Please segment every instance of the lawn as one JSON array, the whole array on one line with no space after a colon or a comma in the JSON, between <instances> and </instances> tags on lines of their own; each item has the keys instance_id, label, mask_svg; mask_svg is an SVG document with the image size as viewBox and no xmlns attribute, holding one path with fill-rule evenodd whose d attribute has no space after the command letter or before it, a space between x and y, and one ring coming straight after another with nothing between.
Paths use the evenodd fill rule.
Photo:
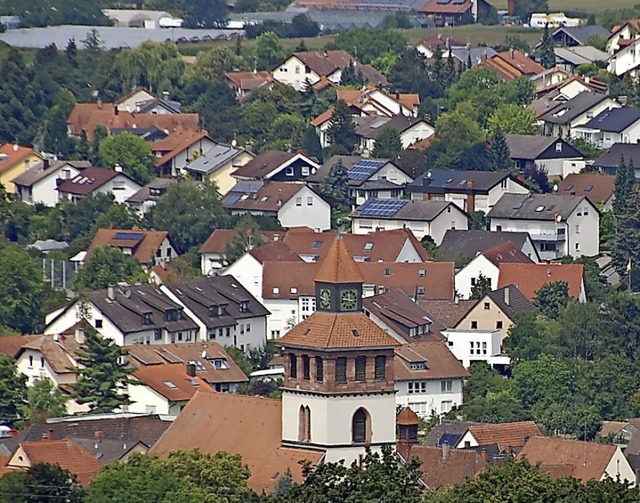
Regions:
<instances>
[{"instance_id":1,"label":"lawn","mask_svg":"<svg viewBox=\"0 0 640 503\"><path fill-rule=\"evenodd\" d=\"M583 12L594 12L612 9L630 8L637 4L639 0L609 0L605 1L599 0L549 0L549 6L550 12L572 12L576 11ZM489 0L497 9L506 9L507 0Z\"/></svg>"}]
</instances>

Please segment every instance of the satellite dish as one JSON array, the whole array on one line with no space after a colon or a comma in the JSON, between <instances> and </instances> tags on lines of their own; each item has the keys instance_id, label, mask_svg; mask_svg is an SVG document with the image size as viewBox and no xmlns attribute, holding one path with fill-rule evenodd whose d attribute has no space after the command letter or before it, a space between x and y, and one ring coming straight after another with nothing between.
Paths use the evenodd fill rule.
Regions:
<instances>
[{"instance_id":1,"label":"satellite dish","mask_svg":"<svg viewBox=\"0 0 640 503\"><path fill-rule=\"evenodd\" d=\"M560 215L558 215L556 219L559 224L562 220L562 216Z\"/></svg>"},{"instance_id":2,"label":"satellite dish","mask_svg":"<svg viewBox=\"0 0 640 503\"><path fill-rule=\"evenodd\" d=\"M553 188L553 192L557 192L558 190L558 185L556 184L554 184Z\"/></svg>"},{"instance_id":3,"label":"satellite dish","mask_svg":"<svg viewBox=\"0 0 640 503\"><path fill-rule=\"evenodd\" d=\"M317 171L317 169L316 168L312 168L311 171L312 174L315 175Z\"/></svg>"},{"instance_id":4,"label":"satellite dish","mask_svg":"<svg viewBox=\"0 0 640 503\"><path fill-rule=\"evenodd\" d=\"M428 171L427 176L427 178L430 178L428 179L432 178L432 172L430 171Z\"/></svg>"},{"instance_id":5,"label":"satellite dish","mask_svg":"<svg viewBox=\"0 0 640 503\"><path fill-rule=\"evenodd\" d=\"M235 147L237 146L237 140L234 138L231 143L232 146Z\"/></svg>"},{"instance_id":6,"label":"satellite dish","mask_svg":"<svg viewBox=\"0 0 640 503\"><path fill-rule=\"evenodd\" d=\"M201 354L201 356L204 360L205 358L206 360L207 354L206 350L203 350Z\"/></svg>"}]
</instances>

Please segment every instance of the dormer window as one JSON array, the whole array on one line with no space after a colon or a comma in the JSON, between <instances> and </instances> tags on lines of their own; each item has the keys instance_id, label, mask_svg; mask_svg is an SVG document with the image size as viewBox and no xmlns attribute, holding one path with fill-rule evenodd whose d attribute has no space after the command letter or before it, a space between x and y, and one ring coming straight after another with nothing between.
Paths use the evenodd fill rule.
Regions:
<instances>
[{"instance_id":1,"label":"dormer window","mask_svg":"<svg viewBox=\"0 0 640 503\"><path fill-rule=\"evenodd\" d=\"M151 313L144 313L142 317L142 324L145 325L150 325L152 324Z\"/></svg>"},{"instance_id":2,"label":"dormer window","mask_svg":"<svg viewBox=\"0 0 640 503\"><path fill-rule=\"evenodd\" d=\"M245 313L249 311L249 301L243 301L240 303L239 310L240 312Z\"/></svg>"},{"instance_id":3,"label":"dormer window","mask_svg":"<svg viewBox=\"0 0 640 503\"><path fill-rule=\"evenodd\" d=\"M170 310L165 311L165 321L169 322L173 322L178 320L178 315L177 310L173 309L168 309Z\"/></svg>"},{"instance_id":4,"label":"dormer window","mask_svg":"<svg viewBox=\"0 0 640 503\"><path fill-rule=\"evenodd\" d=\"M410 366L411 370L414 371L425 370L425 363L423 362L413 362L415 363L411 363Z\"/></svg>"},{"instance_id":5,"label":"dormer window","mask_svg":"<svg viewBox=\"0 0 640 503\"><path fill-rule=\"evenodd\" d=\"M219 314L219 306L215 306L215 305L209 307L209 316L212 317L217 317Z\"/></svg>"}]
</instances>

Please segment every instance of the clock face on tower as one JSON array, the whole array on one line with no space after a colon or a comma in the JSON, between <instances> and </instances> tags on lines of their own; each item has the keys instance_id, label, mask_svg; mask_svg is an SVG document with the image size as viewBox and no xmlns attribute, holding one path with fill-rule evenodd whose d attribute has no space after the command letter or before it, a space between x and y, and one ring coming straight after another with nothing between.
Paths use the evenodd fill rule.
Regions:
<instances>
[{"instance_id":1,"label":"clock face on tower","mask_svg":"<svg viewBox=\"0 0 640 503\"><path fill-rule=\"evenodd\" d=\"M328 289L324 288L320 290L319 294L319 298L320 308L323 309L330 309L331 307L331 291Z\"/></svg>"},{"instance_id":2,"label":"clock face on tower","mask_svg":"<svg viewBox=\"0 0 640 503\"><path fill-rule=\"evenodd\" d=\"M342 290L340 296L340 309L343 311L356 311L358 304L358 294L356 290Z\"/></svg>"}]
</instances>

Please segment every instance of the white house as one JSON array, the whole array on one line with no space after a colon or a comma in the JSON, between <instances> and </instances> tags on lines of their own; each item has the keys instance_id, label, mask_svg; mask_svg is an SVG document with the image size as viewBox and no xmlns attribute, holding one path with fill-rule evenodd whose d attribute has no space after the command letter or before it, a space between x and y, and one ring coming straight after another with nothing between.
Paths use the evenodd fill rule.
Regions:
<instances>
[{"instance_id":1,"label":"white house","mask_svg":"<svg viewBox=\"0 0 640 503\"><path fill-rule=\"evenodd\" d=\"M282 182L268 181L263 184L258 182L251 184L241 182L231 189L224 198L222 202L223 207L233 215L250 214L256 216L269 216L277 218L281 226L286 228L297 227L308 227L319 231L328 230L331 226L331 209L329 204L316 192L302 182Z\"/></svg>"},{"instance_id":2,"label":"white house","mask_svg":"<svg viewBox=\"0 0 640 503\"><path fill-rule=\"evenodd\" d=\"M627 20L625 23L613 27L609 36L607 43L607 52L612 55L616 53L621 47L626 47L634 40L640 38L640 26L637 19Z\"/></svg>"},{"instance_id":3,"label":"white house","mask_svg":"<svg viewBox=\"0 0 640 503\"><path fill-rule=\"evenodd\" d=\"M156 205L159 198L166 194L168 187L177 181L175 179L163 178L155 178L127 199L126 204L138 212L141 217L143 217Z\"/></svg>"},{"instance_id":4,"label":"white house","mask_svg":"<svg viewBox=\"0 0 640 503\"><path fill-rule=\"evenodd\" d=\"M104 247L118 248L122 253L133 257L147 270L156 265L169 262L179 255L177 248L167 231L142 230L138 228L130 229L118 229L109 228L105 229L98 229L87 251L84 262L88 262L96 249Z\"/></svg>"},{"instance_id":5,"label":"white house","mask_svg":"<svg viewBox=\"0 0 640 503\"><path fill-rule=\"evenodd\" d=\"M530 189L508 172L472 171L463 171L432 169L419 177L407 186L407 190L410 194L412 201L447 201L455 203L462 210L471 213L475 211L482 211L486 213L493 207L504 194L528 194Z\"/></svg>"},{"instance_id":6,"label":"white house","mask_svg":"<svg viewBox=\"0 0 640 503\"><path fill-rule=\"evenodd\" d=\"M190 163L198 159L202 156L206 154L218 145L209 135L206 131L187 131L179 130L171 134L165 138L151 143L152 152L156 155L155 169L160 172L162 176L173 177L177 177L184 176Z\"/></svg>"},{"instance_id":7,"label":"white house","mask_svg":"<svg viewBox=\"0 0 640 503\"><path fill-rule=\"evenodd\" d=\"M607 71L618 76L622 76L628 73L632 77L636 77L638 74L638 67L640 64L640 56L638 52L640 46L638 42L640 39L637 38L614 54L609 60Z\"/></svg>"},{"instance_id":8,"label":"white house","mask_svg":"<svg viewBox=\"0 0 640 503\"><path fill-rule=\"evenodd\" d=\"M125 203L130 197L141 189L140 185L124 173L119 169L110 169L91 166L84 169L73 178L64 179L57 187L59 201L66 199L76 201L88 194L112 194L116 202L121 203Z\"/></svg>"},{"instance_id":9,"label":"white house","mask_svg":"<svg viewBox=\"0 0 640 503\"><path fill-rule=\"evenodd\" d=\"M511 135L506 135L506 140L509 147L510 156L516 168L522 173L535 169L544 171L548 177L556 179L565 177L571 174L578 173L585 168L585 162L584 155L563 138L552 136L528 135Z\"/></svg>"},{"instance_id":10,"label":"white house","mask_svg":"<svg viewBox=\"0 0 640 503\"><path fill-rule=\"evenodd\" d=\"M30 168L25 172L13 180L16 190L16 196L22 201L30 205L42 204L48 207L54 207L58 202L59 198L57 188L61 181L75 178L82 170L91 166L90 162L86 161L71 161L53 160L45 159L41 163Z\"/></svg>"},{"instance_id":11,"label":"white house","mask_svg":"<svg viewBox=\"0 0 640 503\"><path fill-rule=\"evenodd\" d=\"M484 446L497 445L499 450L505 453L511 453L523 447L531 438L543 435L534 421L521 421L517 422L492 424L471 424L463 433L452 447L459 449L466 449Z\"/></svg>"},{"instance_id":12,"label":"white house","mask_svg":"<svg viewBox=\"0 0 640 503\"><path fill-rule=\"evenodd\" d=\"M505 195L488 214L491 231L528 232L535 244L541 259L557 259L567 256L595 256L599 254L599 226L600 214L596 207L586 197L574 195L544 194L532 194L530 195Z\"/></svg>"},{"instance_id":13,"label":"white house","mask_svg":"<svg viewBox=\"0 0 640 503\"><path fill-rule=\"evenodd\" d=\"M469 368L470 364L474 362L485 362L494 367L504 368L510 364L510 357L503 353L501 342L501 330L477 330L455 329L449 329L440 332L446 338L448 347L458 361L460 361L465 368Z\"/></svg>"},{"instance_id":14,"label":"white house","mask_svg":"<svg viewBox=\"0 0 640 503\"><path fill-rule=\"evenodd\" d=\"M466 265L455 274L455 282L456 294L463 299L470 299L473 288L479 280L481 275L489 280L491 286L490 290L496 290L498 284L500 267L500 263L504 262L517 263L533 263L533 261L512 243L508 242L485 251L481 253L474 258Z\"/></svg>"},{"instance_id":15,"label":"white house","mask_svg":"<svg viewBox=\"0 0 640 503\"><path fill-rule=\"evenodd\" d=\"M402 345L395 350L395 373L396 407L410 407L419 417L426 418L447 413L454 407L462 405L463 401L463 380L469 377L469 373L456 358L444 342L438 341L421 341Z\"/></svg>"},{"instance_id":16,"label":"white house","mask_svg":"<svg viewBox=\"0 0 640 503\"><path fill-rule=\"evenodd\" d=\"M371 198L354 210L351 215L353 223L353 234L367 234L376 230L386 230L399 229L407 227L411 229L416 238L421 239L425 236L431 236L435 243L439 245L448 229L468 229L468 215L454 203L442 201L390 200L375 199Z\"/></svg>"},{"instance_id":17,"label":"white house","mask_svg":"<svg viewBox=\"0 0 640 503\"><path fill-rule=\"evenodd\" d=\"M608 149L615 143L637 143L640 139L640 110L629 107L607 109L596 116L584 125L574 128L574 135L575 137L584 139L599 149Z\"/></svg>"}]
</instances>

